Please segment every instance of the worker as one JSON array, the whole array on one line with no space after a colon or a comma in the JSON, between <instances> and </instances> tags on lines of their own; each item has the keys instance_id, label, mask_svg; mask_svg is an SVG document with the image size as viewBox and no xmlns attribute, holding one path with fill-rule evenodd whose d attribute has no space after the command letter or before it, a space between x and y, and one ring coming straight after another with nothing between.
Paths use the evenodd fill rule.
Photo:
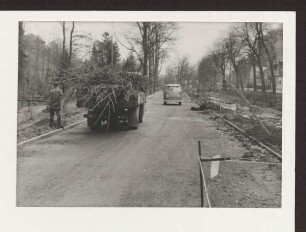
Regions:
<instances>
[{"instance_id":1,"label":"worker","mask_svg":"<svg viewBox=\"0 0 306 232\"><path fill-rule=\"evenodd\" d=\"M56 112L57 120L57 126L58 128L62 128L61 119L61 100L63 93L61 89L59 87L59 83L57 82L54 83L54 88L50 90L49 95L49 100L50 118L50 122L49 126L52 128L54 128L54 115Z\"/></svg>"}]
</instances>

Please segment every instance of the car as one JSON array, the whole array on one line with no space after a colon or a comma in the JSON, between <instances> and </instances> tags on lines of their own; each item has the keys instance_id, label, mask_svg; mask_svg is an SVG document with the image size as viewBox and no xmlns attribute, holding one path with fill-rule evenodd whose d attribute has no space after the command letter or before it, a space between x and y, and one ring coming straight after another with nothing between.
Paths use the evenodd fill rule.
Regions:
<instances>
[{"instance_id":1,"label":"car","mask_svg":"<svg viewBox=\"0 0 306 232\"><path fill-rule=\"evenodd\" d=\"M182 103L182 89L181 85L177 84L167 84L164 88L164 105L171 104L177 104L181 105Z\"/></svg>"}]
</instances>

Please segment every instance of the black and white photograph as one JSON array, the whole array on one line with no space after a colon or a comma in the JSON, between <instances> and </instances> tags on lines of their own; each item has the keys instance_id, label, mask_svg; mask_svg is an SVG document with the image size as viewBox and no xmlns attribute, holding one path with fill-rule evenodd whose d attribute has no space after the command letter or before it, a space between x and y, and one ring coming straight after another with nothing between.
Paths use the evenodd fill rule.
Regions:
<instances>
[{"instance_id":1,"label":"black and white photograph","mask_svg":"<svg viewBox=\"0 0 306 232\"><path fill-rule=\"evenodd\" d=\"M19 22L18 108L17 206L94 206L145 207L213 207L250 208L281 207L282 121L283 33L282 23L258 22L226 23L129 22L123 23L101 22Z\"/></svg>"},{"instance_id":2,"label":"black and white photograph","mask_svg":"<svg viewBox=\"0 0 306 232\"><path fill-rule=\"evenodd\" d=\"M31 20L26 17L17 21L15 47L18 54L15 73L16 86L15 99L16 112L15 175L15 208L19 210L61 209L65 210L150 209L192 210L196 209L209 210L236 209L240 213L269 208L278 215L284 216L283 210L290 211L287 198L292 192L286 186L292 186L290 175L294 175L292 165L295 153L290 153L288 137L291 123L284 115L290 115L290 107L294 105L289 96L295 82L291 67L295 62L289 58L292 51L285 44L289 29L282 19L255 18L236 20L178 20L159 17L135 20L103 20L67 17L60 13L56 19Z\"/></svg>"}]
</instances>

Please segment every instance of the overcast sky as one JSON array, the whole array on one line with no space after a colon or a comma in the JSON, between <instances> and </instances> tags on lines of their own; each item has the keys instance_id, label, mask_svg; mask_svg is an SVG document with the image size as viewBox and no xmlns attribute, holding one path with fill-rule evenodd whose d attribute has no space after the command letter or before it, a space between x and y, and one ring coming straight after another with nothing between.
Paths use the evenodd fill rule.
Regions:
<instances>
[{"instance_id":1,"label":"overcast sky","mask_svg":"<svg viewBox=\"0 0 306 232\"><path fill-rule=\"evenodd\" d=\"M172 62L183 56L189 57L191 63L195 65L199 62L202 57L208 53L211 46L229 27L231 23L178 23L179 29L176 34L178 39L173 47L173 51L170 54L170 58L165 63L163 69ZM101 39L104 32L108 32L111 34L115 33L120 42L128 46L126 35L131 35L136 32L136 28L130 23L122 23L114 22L116 23L106 22L76 22L75 27L76 31L84 32L90 34L93 40ZM28 34L32 33L39 36L48 43L57 38L62 38L61 25L57 22L25 22L25 33ZM121 57L125 59L129 52L125 47L118 43L120 49ZM67 27L70 27L71 23L67 22Z\"/></svg>"}]
</instances>

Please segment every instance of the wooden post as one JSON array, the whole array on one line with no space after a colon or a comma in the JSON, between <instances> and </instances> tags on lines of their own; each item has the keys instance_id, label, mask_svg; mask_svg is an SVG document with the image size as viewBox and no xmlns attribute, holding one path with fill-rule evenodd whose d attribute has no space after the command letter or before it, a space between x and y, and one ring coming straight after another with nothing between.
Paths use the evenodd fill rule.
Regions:
<instances>
[{"instance_id":1,"label":"wooden post","mask_svg":"<svg viewBox=\"0 0 306 232\"><path fill-rule=\"evenodd\" d=\"M202 157L201 150L201 143L202 142L198 141L198 152L200 160L199 166L200 182L200 186L201 202L201 207L204 207L204 198L203 183L203 178L201 168L201 155Z\"/></svg>"},{"instance_id":2,"label":"wooden post","mask_svg":"<svg viewBox=\"0 0 306 232\"><path fill-rule=\"evenodd\" d=\"M199 165L200 180L200 188L201 192L200 190L201 198L201 207L204 207L204 199L203 184L203 179L201 169L201 162Z\"/></svg>"},{"instance_id":3,"label":"wooden post","mask_svg":"<svg viewBox=\"0 0 306 232\"><path fill-rule=\"evenodd\" d=\"M198 147L199 157L203 156L202 155L201 152L201 143L202 142L198 141Z\"/></svg>"}]
</instances>

